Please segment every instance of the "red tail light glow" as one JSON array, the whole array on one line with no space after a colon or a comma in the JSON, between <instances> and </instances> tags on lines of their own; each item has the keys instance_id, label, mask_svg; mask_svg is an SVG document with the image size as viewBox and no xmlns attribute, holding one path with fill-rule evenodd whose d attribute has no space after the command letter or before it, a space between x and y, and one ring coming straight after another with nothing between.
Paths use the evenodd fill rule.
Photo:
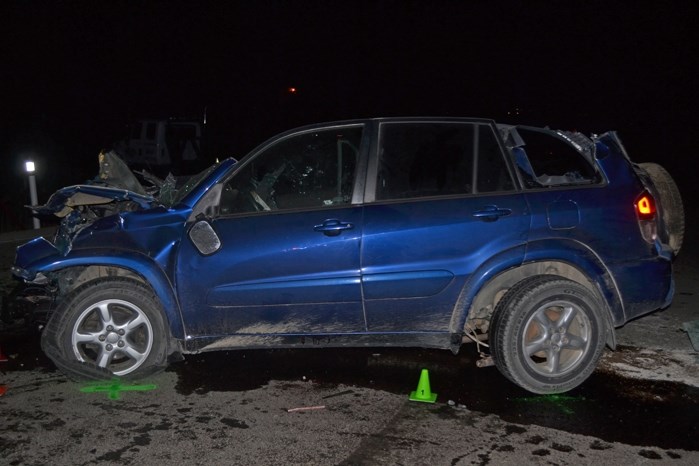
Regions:
<instances>
[{"instance_id":1,"label":"red tail light glow","mask_svg":"<svg viewBox=\"0 0 699 466\"><path fill-rule=\"evenodd\" d=\"M642 236L645 241L652 244L657 237L657 223L656 214L657 212L655 199L647 190L639 195L634 203L635 210Z\"/></svg>"},{"instance_id":2,"label":"red tail light glow","mask_svg":"<svg viewBox=\"0 0 699 466\"><path fill-rule=\"evenodd\" d=\"M650 220L654 218L656 213L656 208L655 201L651 194L647 192L645 192L636 199L635 206L636 212L640 220Z\"/></svg>"}]
</instances>

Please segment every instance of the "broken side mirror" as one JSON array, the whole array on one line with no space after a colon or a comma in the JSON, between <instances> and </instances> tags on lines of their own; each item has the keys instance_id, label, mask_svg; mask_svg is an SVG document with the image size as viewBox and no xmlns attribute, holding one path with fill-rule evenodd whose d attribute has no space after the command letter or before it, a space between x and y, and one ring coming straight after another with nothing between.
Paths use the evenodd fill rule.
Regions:
<instances>
[{"instance_id":1,"label":"broken side mirror","mask_svg":"<svg viewBox=\"0 0 699 466\"><path fill-rule=\"evenodd\" d=\"M206 220L199 220L190 228L188 236L198 251L203 255L210 255L218 251L221 247L221 243L220 239L209 222Z\"/></svg>"}]
</instances>

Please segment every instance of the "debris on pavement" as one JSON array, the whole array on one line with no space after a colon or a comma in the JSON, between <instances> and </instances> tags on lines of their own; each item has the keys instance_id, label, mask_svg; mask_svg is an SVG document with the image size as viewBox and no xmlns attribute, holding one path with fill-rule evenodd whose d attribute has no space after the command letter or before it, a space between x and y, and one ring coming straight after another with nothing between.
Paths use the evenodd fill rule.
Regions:
<instances>
[{"instance_id":1,"label":"debris on pavement","mask_svg":"<svg viewBox=\"0 0 699 466\"><path fill-rule=\"evenodd\" d=\"M694 321L686 322L683 323L683 330L686 331L693 346L695 350L699 351L699 320Z\"/></svg>"},{"instance_id":2,"label":"debris on pavement","mask_svg":"<svg viewBox=\"0 0 699 466\"><path fill-rule=\"evenodd\" d=\"M324 405L320 405L318 406L300 407L287 409L287 413L315 410L325 409L327 407Z\"/></svg>"},{"instance_id":3,"label":"debris on pavement","mask_svg":"<svg viewBox=\"0 0 699 466\"><path fill-rule=\"evenodd\" d=\"M355 393L354 390L353 390L349 389L351 390L346 390L341 392L328 395L323 397L323 399L326 399L335 397L342 396Z\"/></svg>"}]
</instances>

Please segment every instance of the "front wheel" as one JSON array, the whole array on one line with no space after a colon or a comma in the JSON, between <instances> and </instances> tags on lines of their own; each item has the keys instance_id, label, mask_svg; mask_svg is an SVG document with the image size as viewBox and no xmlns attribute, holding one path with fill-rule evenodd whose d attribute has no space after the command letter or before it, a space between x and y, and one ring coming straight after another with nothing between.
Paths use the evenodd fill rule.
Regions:
<instances>
[{"instance_id":1,"label":"front wheel","mask_svg":"<svg viewBox=\"0 0 699 466\"><path fill-rule=\"evenodd\" d=\"M554 276L539 276L524 280L509 290L497 305L491 325L490 346L495 364L507 378L529 391L540 394L551 394L569 391L583 382L594 370L604 348L605 321L601 313L602 306L594 293L578 283Z\"/></svg>"},{"instance_id":2,"label":"front wheel","mask_svg":"<svg viewBox=\"0 0 699 466\"><path fill-rule=\"evenodd\" d=\"M49 322L42 336L42 348L63 372L75 379L103 379L116 376L130 379L139 378L153 373L165 366L167 339L162 312L156 298L151 290L136 282L127 280L107 279L93 282L77 290L66 299Z\"/></svg>"}]
</instances>

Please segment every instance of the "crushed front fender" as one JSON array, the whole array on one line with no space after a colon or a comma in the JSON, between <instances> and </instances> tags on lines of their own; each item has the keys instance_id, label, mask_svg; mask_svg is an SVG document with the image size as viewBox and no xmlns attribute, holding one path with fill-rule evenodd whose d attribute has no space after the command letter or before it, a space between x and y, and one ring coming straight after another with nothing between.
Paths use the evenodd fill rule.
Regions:
<instances>
[{"instance_id":1,"label":"crushed front fender","mask_svg":"<svg viewBox=\"0 0 699 466\"><path fill-rule=\"evenodd\" d=\"M41 261L52 256L56 256L60 255L59 250L51 243L43 237L39 237L18 247L16 251L16 256L15 263L11 269L13 275L28 282L32 282L37 278L37 274L36 270L32 270L32 264Z\"/></svg>"}]
</instances>

